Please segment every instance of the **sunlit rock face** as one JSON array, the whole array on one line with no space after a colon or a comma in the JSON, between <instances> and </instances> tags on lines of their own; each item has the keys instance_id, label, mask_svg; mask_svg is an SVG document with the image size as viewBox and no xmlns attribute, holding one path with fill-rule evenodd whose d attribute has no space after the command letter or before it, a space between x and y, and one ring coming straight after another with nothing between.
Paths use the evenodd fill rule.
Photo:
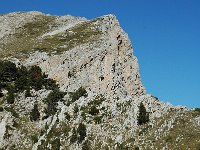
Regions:
<instances>
[{"instance_id":1,"label":"sunlit rock face","mask_svg":"<svg viewBox=\"0 0 200 150\"><path fill-rule=\"evenodd\" d=\"M89 21L78 22L67 25L69 27L62 32L63 27L59 28L44 34L42 38L49 36L54 36L55 34L59 34L64 38L68 33L77 35L73 30L77 26L84 26L81 24L86 24L99 35L91 35L91 41L89 41L80 45L76 45L59 55L55 54L49 55L45 52L44 53L38 52L33 53L28 59L23 62L27 65L39 65L43 70L49 74L49 77L55 79L59 84L63 90L75 90L81 85L85 86L92 91L100 93L105 93L109 95L117 94L121 97L132 95L133 96L137 95L137 96L145 94L145 90L141 82L137 60L137 58L132 54L133 50L130 41L125 33L121 28L115 16L111 15L108 15ZM62 45L62 47L67 47L68 42L66 45ZM90 32L86 30L85 32ZM84 39L84 33L83 36Z\"/></svg>"}]
</instances>

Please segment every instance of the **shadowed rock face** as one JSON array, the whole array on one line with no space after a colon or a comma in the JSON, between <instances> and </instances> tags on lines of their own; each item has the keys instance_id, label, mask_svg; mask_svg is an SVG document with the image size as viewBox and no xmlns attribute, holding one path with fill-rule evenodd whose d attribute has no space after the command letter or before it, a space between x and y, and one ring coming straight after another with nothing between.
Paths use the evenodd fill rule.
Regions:
<instances>
[{"instance_id":1,"label":"shadowed rock face","mask_svg":"<svg viewBox=\"0 0 200 150\"><path fill-rule=\"evenodd\" d=\"M51 96L51 102L47 99L52 91L44 88L40 90L30 89L30 93L33 97L25 97L25 91L15 93L14 104L9 104L5 101L9 92L5 89L1 90L3 94L0 98L0 149L31 149L35 150L46 149L64 149L68 150L93 149L135 149L138 147L142 149L194 149L199 146L200 128L200 115L199 111L189 110L184 107L175 107L170 104L161 102L154 96L147 94L140 78L139 68L136 56L134 56L133 49L126 33L123 31L114 15L107 15L95 19L89 20L80 17L66 16L54 16L48 15L38 12L19 12L0 15L0 59L7 59L13 62L19 67L22 65L28 68L35 65L39 66L50 78L56 80L61 90L67 92L64 98L60 100L53 94L54 98L58 101L53 108L57 111L48 116L46 115L48 103L52 103L53 99ZM139 106L142 102L149 117L149 122L139 127L138 122ZM37 104L37 121L31 121L30 116L33 112L35 104ZM71 95L73 91L76 94L74 100ZM77 89L82 89L78 94ZM87 94L81 96L81 92Z\"/></svg>"}]
</instances>

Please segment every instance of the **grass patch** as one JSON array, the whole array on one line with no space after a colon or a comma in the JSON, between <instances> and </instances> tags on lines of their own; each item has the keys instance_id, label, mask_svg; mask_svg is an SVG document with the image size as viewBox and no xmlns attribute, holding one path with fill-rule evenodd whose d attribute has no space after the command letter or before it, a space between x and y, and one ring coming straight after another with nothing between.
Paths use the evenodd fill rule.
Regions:
<instances>
[{"instance_id":1,"label":"grass patch","mask_svg":"<svg viewBox=\"0 0 200 150\"><path fill-rule=\"evenodd\" d=\"M61 53L70 49L71 49L76 46L97 40L101 34L101 33L100 29L99 31L97 25L93 24L99 19L95 20L87 21L77 25L68 30L63 33L56 34L52 36L48 36L41 38L40 37L46 33L50 32L52 26L56 25L54 21L57 17L51 16L38 15L33 21L26 24L23 27L16 29L15 34L10 37L10 41L1 45L0 46L1 49L3 49L3 53L0 53L0 57L4 57L13 56L20 58L26 57L29 53L37 50L46 52L50 53L56 51L57 53Z\"/></svg>"},{"instance_id":2,"label":"grass patch","mask_svg":"<svg viewBox=\"0 0 200 150\"><path fill-rule=\"evenodd\" d=\"M37 46L40 42L41 41L37 38L46 32L50 29L50 25L55 19L55 17L51 16L38 15L33 21L26 24L22 27L15 30L15 35L11 37L10 36L10 41L7 43L5 45L5 43L0 47L3 49L3 53L0 54L0 57L6 57L11 56L20 57L20 55L30 53L33 49L37 48Z\"/></svg>"}]
</instances>

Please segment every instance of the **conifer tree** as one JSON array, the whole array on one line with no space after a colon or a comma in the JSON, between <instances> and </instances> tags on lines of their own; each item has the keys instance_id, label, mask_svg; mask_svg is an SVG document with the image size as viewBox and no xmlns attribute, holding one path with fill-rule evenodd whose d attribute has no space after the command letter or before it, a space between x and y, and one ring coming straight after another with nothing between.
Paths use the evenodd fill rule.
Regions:
<instances>
[{"instance_id":1,"label":"conifer tree","mask_svg":"<svg viewBox=\"0 0 200 150\"><path fill-rule=\"evenodd\" d=\"M141 101L139 108L138 122L138 125L141 125L147 123L149 120L149 115L146 111L146 109Z\"/></svg>"},{"instance_id":2,"label":"conifer tree","mask_svg":"<svg viewBox=\"0 0 200 150\"><path fill-rule=\"evenodd\" d=\"M33 121L37 121L39 119L40 115L38 108L38 104L36 103L35 102L34 107L31 112L30 115L30 120Z\"/></svg>"},{"instance_id":3,"label":"conifer tree","mask_svg":"<svg viewBox=\"0 0 200 150\"><path fill-rule=\"evenodd\" d=\"M13 92L8 92L8 94L6 98L7 100L8 105L9 104L13 104L15 100L15 97Z\"/></svg>"},{"instance_id":4,"label":"conifer tree","mask_svg":"<svg viewBox=\"0 0 200 150\"><path fill-rule=\"evenodd\" d=\"M80 143L85 139L86 135L86 126L82 123L80 123L77 130L78 134L79 134L78 141Z\"/></svg>"}]
</instances>

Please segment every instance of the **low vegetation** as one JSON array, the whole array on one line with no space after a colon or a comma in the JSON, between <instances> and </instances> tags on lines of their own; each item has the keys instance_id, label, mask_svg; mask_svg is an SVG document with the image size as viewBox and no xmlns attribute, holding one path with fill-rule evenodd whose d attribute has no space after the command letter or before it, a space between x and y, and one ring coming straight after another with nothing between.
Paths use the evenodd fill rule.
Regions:
<instances>
[{"instance_id":1,"label":"low vegetation","mask_svg":"<svg viewBox=\"0 0 200 150\"><path fill-rule=\"evenodd\" d=\"M87 92L84 87L81 86L79 89L74 92L69 92L70 100L71 98L71 103L75 102L77 100L81 97L83 97L81 96L87 97Z\"/></svg>"},{"instance_id":2,"label":"low vegetation","mask_svg":"<svg viewBox=\"0 0 200 150\"><path fill-rule=\"evenodd\" d=\"M47 105L46 111L46 115L48 116L53 115L57 112L57 106L59 101L63 101L63 98L66 93L64 92L59 91L61 90L55 89L48 95L48 96L44 101Z\"/></svg>"},{"instance_id":3,"label":"low vegetation","mask_svg":"<svg viewBox=\"0 0 200 150\"><path fill-rule=\"evenodd\" d=\"M36 103L35 102L34 107L30 113L30 119L31 121L35 121L39 120L40 116L40 113L38 109L38 104Z\"/></svg>"},{"instance_id":4,"label":"low vegetation","mask_svg":"<svg viewBox=\"0 0 200 150\"><path fill-rule=\"evenodd\" d=\"M83 123L79 123L79 125L77 129L75 128L73 128L72 133L72 135L70 139L70 142L73 143L75 142L82 143L83 139L84 140L86 136L86 127Z\"/></svg>"},{"instance_id":5,"label":"low vegetation","mask_svg":"<svg viewBox=\"0 0 200 150\"><path fill-rule=\"evenodd\" d=\"M8 43L3 43L5 44L0 45L0 48L6 50L4 53L0 53L0 57L4 58L2 57L14 56L19 58L24 57L31 52L36 51L34 50L43 51L49 53L54 52L61 53L65 51L69 50L76 46L90 42L92 42L99 39L100 35L102 34L98 27L95 23L97 19L89 21L84 22L77 25L66 31L64 35L63 33L56 34L52 36L48 36L42 37L45 33L51 32L53 30L52 27L58 26L55 21L57 17L53 16L38 15L32 22L28 22L23 26L15 30L15 34L9 36L11 42L12 40L12 44Z\"/></svg>"},{"instance_id":6,"label":"low vegetation","mask_svg":"<svg viewBox=\"0 0 200 150\"><path fill-rule=\"evenodd\" d=\"M32 66L28 68L24 67L25 66L15 67L17 66L13 63L9 61L4 61L0 60L0 91L2 91L4 89L8 91L8 101L11 103L13 103L13 96L15 93L22 92L26 90L27 92L27 96L30 96L29 91L30 93L30 89L40 90L44 88L51 90L55 88L59 89L58 88L55 81L47 78L47 74L46 76L42 71L39 66Z\"/></svg>"},{"instance_id":7,"label":"low vegetation","mask_svg":"<svg viewBox=\"0 0 200 150\"><path fill-rule=\"evenodd\" d=\"M0 93L2 93L1 97L5 97L6 100L8 104L14 104L15 100L19 93L24 92L25 92L25 97L30 97L32 96L30 90L33 89L37 91L43 89L52 90L46 99L44 99L44 103L47 104L46 113L47 116L54 115L57 111L57 103L58 101L62 101L64 96L66 93L60 91L58 86L54 80L50 79L48 79L46 74L42 72L41 68L39 66L23 67L25 66L16 67L16 66L13 62L0 60ZM33 107L31 114L30 112L30 117L31 121L35 121L39 119L40 115L39 116L38 105L34 103L34 109ZM3 96L2 90L6 90L8 94L4 95ZM81 91L78 93L85 92L80 90L82 90L82 89L78 90Z\"/></svg>"}]
</instances>

